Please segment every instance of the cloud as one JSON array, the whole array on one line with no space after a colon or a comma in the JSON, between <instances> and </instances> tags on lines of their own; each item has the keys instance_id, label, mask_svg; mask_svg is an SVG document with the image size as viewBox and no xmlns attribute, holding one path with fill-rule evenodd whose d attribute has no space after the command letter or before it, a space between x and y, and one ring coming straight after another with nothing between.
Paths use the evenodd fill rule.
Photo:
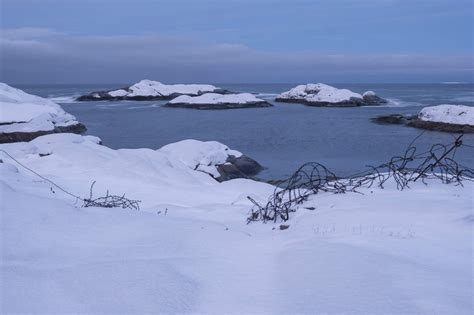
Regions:
<instances>
[{"instance_id":1,"label":"cloud","mask_svg":"<svg viewBox=\"0 0 474 315\"><path fill-rule=\"evenodd\" d=\"M471 80L473 68L473 60L471 55L384 54L323 53L316 51L272 52L253 49L244 45L229 43L211 44L184 37L174 37L157 35L125 36L90 36L70 35L43 28L4 29L0 34L1 59L2 67L0 80L12 83L125 83L147 78L170 82L295 82L318 81L334 82L403 81L414 81L436 77L434 80Z\"/></svg>"}]
</instances>

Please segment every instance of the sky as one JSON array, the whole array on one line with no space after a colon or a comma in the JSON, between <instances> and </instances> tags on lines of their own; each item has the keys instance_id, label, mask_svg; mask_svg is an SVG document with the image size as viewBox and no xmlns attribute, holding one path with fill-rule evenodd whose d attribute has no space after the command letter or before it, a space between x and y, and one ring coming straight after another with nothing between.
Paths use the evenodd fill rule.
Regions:
<instances>
[{"instance_id":1,"label":"sky","mask_svg":"<svg viewBox=\"0 0 474 315\"><path fill-rule=\"evenodd\" d=\"M164 82L229 83L357 82L366 83L444 82L449 81L472 82L474 78L473 39L474 11L473 0L187 0L0 0L1 21L0 40L0 80L9 83L132 83L145 78Z\"/></svg>"}]
</instances>

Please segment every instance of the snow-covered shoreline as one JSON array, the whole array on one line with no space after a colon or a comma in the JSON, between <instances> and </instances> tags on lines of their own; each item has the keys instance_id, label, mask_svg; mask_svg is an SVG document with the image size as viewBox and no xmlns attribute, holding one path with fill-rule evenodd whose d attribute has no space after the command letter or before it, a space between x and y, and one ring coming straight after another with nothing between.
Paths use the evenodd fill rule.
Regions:
<instances>
[{"instance_id":1,"label":"snow-covered shoreline","mask_svg":"<svg viewBox=\"0 0 474 315\"><path fill-rule=\"evenodd\" d=\"M182 95L196 96L208 93L219 93L224 94L229 92L215 86L207 84L171 84L167 85L157 81L147 80L142 80L128 87L113 90L92 92L86 95L80 96L75 100L80 101L89 101L112 100L134 100L138 101L151 100L170 100Z\"/></svg>"},{"instance_id":2,"label":"snow-covered shoreline","mask_svg":"<svg viewBox=\"0 0 474 315\"><path fill-rule=\"evenodd\" d=\"M28 143L1 144L0 149L8 152L22 163L80 196L88 196L91 182L95 180L94 195L119 194L142 201L140 211L111 208L82 208L80 202L21 167L0 151L0 180L2 228L2 311L9 313L29 312L144 313L270 313L277 314L300 313L368 313L469 314L472 309L472 229L474 215L472 211L472 181L463 186L445 185L438 182L414 183L409 190L401 192L395 188L395 183L387 183L385 189L361 189L360 193L334 194L322 193L310 198L288 222L290 229L281 231L276 224L244 224L251 205L247 195L262 203L274 190L274 186L245 179L240 179L219 183L207 174L191 167L186 155L177 159L183 152L163 148L156 151L148 149L113 150L99 144L96 137L67 134L42 136Z\"/></svg>"},{"instance_id":3,"label":"snow-covered shoreline","mask_svg":"<svg viewBox=\"0 0 474 315\"><path fill-rule=\"evenodd\" d=\"M0 310L5 313L115 313L216 314L269 313L273 314L362 313L470 314L472 310L472 232L474 217L472 206L474 183L469 181L459 185L448 185L435 181L411 183L410 188L399 192L393 179L387 182L384 189L361 187L358 193L333 194L321 192L308 198L287 222L289 228L281 231L278 224L245 223L253 205L248 197L264 205L276 188L266 183L241 178L218 182L224 168L248 167L245 155L218 142L187 140L167 145L159 149L112 149L102 145L98 137L63 133L40 136L28 142L0 144L0 225L1 253ZM140 201L140 211L116 208L83 207L81 199L91 195L95 197L110 193Z\"/></svg>"}]
</instances>

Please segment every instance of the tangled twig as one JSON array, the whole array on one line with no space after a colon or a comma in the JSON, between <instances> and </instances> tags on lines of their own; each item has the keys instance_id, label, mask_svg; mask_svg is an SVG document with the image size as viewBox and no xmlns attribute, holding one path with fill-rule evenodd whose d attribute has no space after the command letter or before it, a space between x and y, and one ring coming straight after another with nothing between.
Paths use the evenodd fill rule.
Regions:
<instances>
[{"instance_id":1,"label":"tangled twig","mask_svg":"<svg viewBox=\"0 0 474 315\"><path fill-rule=\"evenodd\" d=\"M313 195L323 192L328 192L338 194L350 192L359 192L358 188L369 188L375 185L384 189L384 184L390 179L394 180L398 190L409 188L409 184L418 180L426 184L426 180L433 179L438 180L445 184L453 184L462 185L463 180L474 181L474 169L461 165L454 159L457 150L462 147L473 148L462 143L462 135L458 136L453 142L447 145L437 144L433 145L428 151L417 154L414 143L421 135L412 141L403 155L392 157L389 162L376 166L369 166L368 170L343 178L337 176L322 164L313 162L303 164L291 177L281 183L270 197L267 203L262 205L250 197L247 197L253 204L250 215L247 219L248 223L255 221L270 221L277 222L278 220L287 221L292 213L296 211L297 207Z\"/></svg>"},{"instance_id":2,"label":"tangled twig","mask_svg":"<svg viewBox=\"0 0 474 315\"><path fill-rule=\"evenodd\" d=\"M93 188L96 182L95 180L91 185L89 198L83 199L83 207L95 207L114 208L118 207L123 208L127 208L137 210L139 210L139 203L142 201L137 200L133 200L125 198L125 194L121 196L117 195L110 195L108 189L105 196L96 198L93 198Z\"/></svg>"}]
</instances>

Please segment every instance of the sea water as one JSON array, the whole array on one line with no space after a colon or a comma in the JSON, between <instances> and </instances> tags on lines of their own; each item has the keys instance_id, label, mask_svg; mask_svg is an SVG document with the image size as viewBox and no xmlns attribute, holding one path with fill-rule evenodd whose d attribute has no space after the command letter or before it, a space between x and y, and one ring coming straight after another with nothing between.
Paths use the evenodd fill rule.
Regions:
<instances>
[{"instance_id":1,"label":"sea water","mask_svg":"<svg viewBox=\"0 0 474 315\"><path fill-rule=\"evenodd\" d=\"M267 169L259 175L265 179L280 179L290 176L303 162L321 162L338 175L345 176L363 170L369 165L378 165L386 162L393 156L403 154L409 143L423 131L418 129L397 125L379 125L370 121L374 116L392 114L416 114L424 106L443 104L460 104L474 106L474 85L470 84L332 84L340 88L347 88L360 93L372 89L380 96L390 100L388 105L369 107L341 108L310 107L299 104L276 103L272 101L277 94L292 88L296 84L215 84L221 87L238 92L250 92L273 103L275 107L265 108L226 110L203 110L162 108L166 101L74 102L74 97L94 91L119 88L124 85L24 85L17 86L27 92L49 98L62 105L64 109L77 117L88 129L87 133L101 138L104 145L114 148L149 148L156 149L166 144L186 139L211 140L219 141L259 161ZM455 135L427 130L416 142L419 153L435 143L451 143ZM474 155L472 150L457 152L457 159L467 166L474 167ZM474 135L464 135L464 142L474 146Z\"/></svg>"}]
</instances>

